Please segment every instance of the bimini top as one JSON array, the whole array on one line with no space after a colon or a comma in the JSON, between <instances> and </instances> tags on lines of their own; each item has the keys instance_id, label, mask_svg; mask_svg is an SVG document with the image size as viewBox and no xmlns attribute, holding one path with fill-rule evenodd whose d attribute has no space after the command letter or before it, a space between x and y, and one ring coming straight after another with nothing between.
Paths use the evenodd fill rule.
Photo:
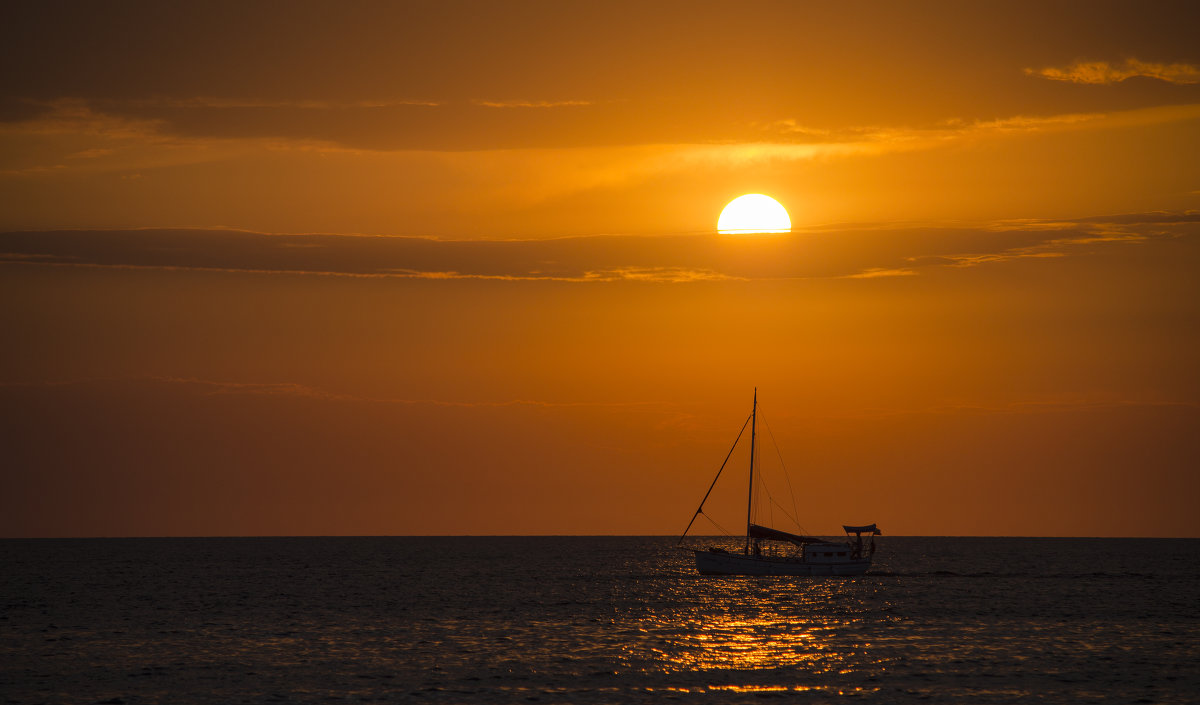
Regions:
<instances>
[{"instance_id":1,"label":"bimini top","mask_svg":"<svg viewBox=\"0 0 1200 705\"><path fill-rule=\"evenodd\" d=\"M882 535L882 533L874 523L870 525L860 526L843 526L845 533L866 533L876 535Z\"/></svg>"},{"instance_id":2,"label":"bimini top","mask_svg":"<svg viewBox=\"0 0 1200 705\"><path fill-rule=\"evenodd\" d=\"M750 538L763 539L790 542L799 545L811 543L823 543L824 539L794 534L754 524L749 524L748 534Z\"/></svg>"}]
</instances>

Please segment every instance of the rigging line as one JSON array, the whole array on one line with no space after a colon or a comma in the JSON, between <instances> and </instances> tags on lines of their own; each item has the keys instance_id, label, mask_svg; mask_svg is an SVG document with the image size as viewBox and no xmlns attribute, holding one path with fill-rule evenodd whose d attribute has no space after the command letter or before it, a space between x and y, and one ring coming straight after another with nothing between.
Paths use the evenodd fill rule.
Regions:
<instances>
[{"instance_id":1,"label":"rigging line","mask_svg":"<svg viewBox=\"0 0 1200 705\"><path fill-rule=\"evenodd\" d=\"M768 433L779 458L785 479L787 482L793 505L794 516L791 517L796 526L801 529L797 518L799 514L794 490L790 481L790 475L783 460L779 446L768 423L764 417L764 425L767 427ZM802 529L800 533L804 533Z\"/></svg>"},{"instance_id":2,"label":"rigging line","mask_svg":"<svg viewBox=\"0 0 1200 705\"><path fill-rule=\"evenodd\" d=\"M701 515L703 516L727 537L732 537L731 533L718 523L710 516L702 512Z\"/></svg>"},{"instance_id":3,"label":"rigging line","mask_svg":"<svg viewBox=\"0 0 1200 705\"><path fill-rule=\"evenodd\" d=\"M777 504L770 489L765 469L761 461L761 452L762 444L759 444L756 460L757 464L761 468L758 491L756 498L756 509L760 512L763 502L763 493L766 497L767 525L773 526L773 505Z\"/></svg>"},{"instance_id":4,"label":"rigging line","mask_svg":"<svg viewBox=\"0 0 1200 705\"><path fill-rule=\"evenodd\" d=\"M774 525L773 520L773 507L779 504L775 499L769 485L766 481L766 475L765 470L760 474L761 479L758 490L759 496L756 502L756 508L760 508L762 499L761 494L765 493L766 497L766 505L768 516L769 525Z\"/></svg>"},{"instance_id":5,"label":"rigging line","mask_svg":"<svg viewBox=\"0 0 1200 705\"><path fill-rule=\"evenodd\" d=\"M788 512L787 512L786 508L773 499L772 500L773 504L780 509L783 514L793 521L798 527L800 526L798 520ZM806 533L802 529L799 533Z\"/></svg>"},{"instance_id":6,"label":"rigging line","mask_svg":"<svg viewBox=\"0 0 1200 705\"><path fill-rule=\"evenodd\" d=\"M680 538L677 545L682 544L683 541L695 520L696 516L701 514L704 505L729 460L741 437L753 414L753 412L745 421L730 450L704 496L700 504Z\"/></svg>"},{"instance_id":7,"label":"rigging line","mask_svg":"<svg viewBox=\"0 0 1200 705\"><path fill-rule=\"evenodd\" d=\"M779 501L775 499L773 493L770 488L770 484L766 480L766 475L765 470L760 474L758 484L756 487L756 499L755 506L756 514L761 511L761 494L765 493L767 502L768 522L766 525L774 526L773 517L773 508L779 507L782 513L798 525L798 523L794 517L790 515ZM756 460L756 464L763 468L761 461L761 444L759 454Z\"/></svg>"}]
</instances>

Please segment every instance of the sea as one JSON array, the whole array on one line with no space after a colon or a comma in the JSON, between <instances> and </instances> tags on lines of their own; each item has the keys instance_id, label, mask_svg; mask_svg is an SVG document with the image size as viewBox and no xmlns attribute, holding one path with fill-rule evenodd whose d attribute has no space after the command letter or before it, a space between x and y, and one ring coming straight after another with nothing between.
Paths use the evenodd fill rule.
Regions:
<instances>
[{"instance_id":1,"label":"sea","mask_svg":"<svg viewBox=\"0 0 1200 705\"><path fill-rule=\"evenodd\" d=\"M14 539L0 541L0 703L647 703L843 702L886 703L1200 703L1200 539L881 537L871 572L861 577L707 577L696 574L692 556L669 537L300 537L294 538Z\"/></svg>"}]
</instances>

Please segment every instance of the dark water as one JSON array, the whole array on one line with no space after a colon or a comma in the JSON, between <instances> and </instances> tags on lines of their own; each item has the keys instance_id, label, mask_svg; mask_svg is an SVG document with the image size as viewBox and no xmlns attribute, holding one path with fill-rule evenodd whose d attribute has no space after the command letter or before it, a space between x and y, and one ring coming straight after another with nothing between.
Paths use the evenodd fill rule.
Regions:
<instances>
[{"instance_id":1,"label":"dark water","mask_svg":"<svg viewBox=\"0 0 1200 705\"><path fill-rule=\"evenodd\" d=\"M866 702L1200 702L1200 540L1087 539L884 538L872 573L860 578L713 578L694 575L690 558L665 538L325 538L0 540L0 703L198 703L380 701L472 703L515 702L741 702L773 697L796 703L849 699Z\"/></svg>"}]
</instances>

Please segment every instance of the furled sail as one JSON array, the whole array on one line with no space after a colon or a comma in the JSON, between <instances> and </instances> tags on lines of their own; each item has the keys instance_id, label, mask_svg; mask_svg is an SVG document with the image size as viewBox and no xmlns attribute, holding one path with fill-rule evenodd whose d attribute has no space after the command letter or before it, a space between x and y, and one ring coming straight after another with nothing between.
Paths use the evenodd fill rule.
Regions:
<instances>
[{"instance_id":1,"label":"furled sail","mask_svg":"<svg viewBox=\"0 0 1200 705\"><path fill-rule=\"evenodd\" d=\"M882 532L877 527L875 523L870 525L858 526L843 526L844 531L848 533L865 533L875 535L882 535Z\"/></svg>"},{"instance_id":2,"label":"furled sail","mask_svg":"<svg viewBox=\"0 0 1200 705\"><path fill-rule=\"evenodd\" d=\"M799 545L810 543L821 543L824 541L818 538L794 534L750 523L748 533L749 537L753 539L762 539L789 542Z\"/></svg>"}]
</instances>

